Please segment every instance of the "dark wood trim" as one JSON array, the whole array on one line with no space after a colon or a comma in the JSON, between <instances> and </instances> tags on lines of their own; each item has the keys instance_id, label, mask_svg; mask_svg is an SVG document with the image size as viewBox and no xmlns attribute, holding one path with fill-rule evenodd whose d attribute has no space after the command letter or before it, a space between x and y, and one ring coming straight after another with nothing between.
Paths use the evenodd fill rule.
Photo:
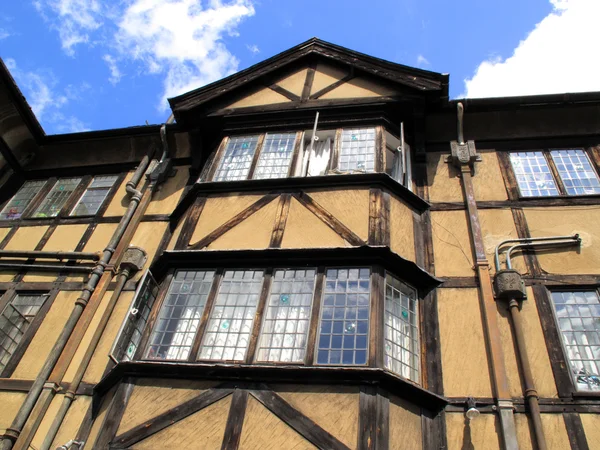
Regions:
<instances>
[{"instance_id":1,"label":"dark wood trim","mask_svg":"<svg viewBox=\"0 0 600 450\"><path fill-rule=\"evenodd\" d=\"M291 203L291 194L282 194L279 199L277 211L274 225L269 246L271 248L280 248L283 238L284 234L290 207Z\"/></svg>"},{"instance_id":2,"label":"dark wood trim","mask_svg":"<svg viewBox=\"0 0 600 450\"><path fill-rule=\"evenodd\" d=\"M280 195L271 193L264 196L242 211L197 242L187 247L191 250L201 250L230 230L249 217L261 209Z\"/></svg>"},{"instance_id":3,"label":"dark wood trim","mask_svg":"<svg viewBox=\"0 0 600 450\"><path fill-rule=\"evenodd\" d=\"M383 367L383 335L384 337L383 322L384 307L383 303L385 298L385 270L380 266L374 266L371 270L371 298L370 305L371 307L369 321L370 319L369 333L368 364L372 367Z\"/></svg>"},{"instance_id":4,"label":"dark wood trim","mask_svg":"<svg viewBox=\"0 0 600 450\"><path fill-rule=\"evenodd\" d=\"M307 366L313 366L315 360L316 342L318 338L319 330L318 330L320 315L320 311L325 280L325 267L321 266L317 268L317 273L313 298L309 328L308 332L306 354L305 361Z\"/></svg>"},{"instance_id":5,"label":"dark wood trim","mask_svg":"<svg viewBox=\"0 0 600 450\"><path fill-rule=\"evenodd\" d=\"M79 183L76 187L71 193L57 216L62 217L69 217L72 210L74 209L75 205L87 189L92 179L92 176L86 175L81 178Z\"/></svg>"},{"instance_id":6,"label":"dark wood trim","mask_svg":"<svg viewBox=\"0 0 600 450\"><path fill-rule=\"evenodd\" d=\"M376 420L377 426L377 450L388 450L390 446L389 437L390 433L389 424L389 395L387 391L380 388L377 389L377 416Z\"/></svg>"},{"instance_id":7,"label":"dark wood trim","mask_svg":"<svg viewBox=\"0 0 600 450\"><path fill-rule=\"evenodd\" d=\"M348 81L352 80L355 76L352 70L351 73L347 75L341 79L326 87L320 90L315 93L310 95L309 100L315 100L328 93L345 83L350 82Z\"/></svg>"},{"instance_id":8,"label":"dark wood trim","mask_svg":"<svg viewBox=\"0 0 600 450\"><path fill-rule=\"evenodd\" d=\"M475 288L480 287L480 283L478 277L448 277L443 279L444 280L440 288Z\"/></svg>"},{"instance_id":9,"label":"dark wood trim","mask_svg":"<svg viewBox=\"0 0 600 450\"><path fill-rule=\"evenodd\" d=\"M165 230L157 248L150 264L151 266L167 248L172 238L173 233L173 229L172 224L169 223L165 228Z\"/></svg>"},{"instance_id":10,"label":"dark wood trim","mask_svg":"<svg viewBox=\"0 0 600 450\"><path fill-rule=\"evenodd\" d=\"M117 178L114 183L100 207L95 216L100 217L104 216L109 206L115 198L117 194L127 175L126 171L117 175Z\"/></svg>"},{"instance_id":11,"label":"dark wood trim","mask_svg":"<svg viewBox=\"0 0 600 450\"><path fill-rule=\"evenodd\" d=\"M341 148L341 139L343 128L336 128L335 138L331 152L330 158L328 164L326 173L331 170L337 169L339 165L339 159Z\"/></svg>"},{"instance_id":12,"label":"dark wood trim","mask_svg":"<svg viewBox=\"0 0 600 450\"><path fill-rule=\"evenodd\" d=\"M304 132L302 131L297 131L296 133L293 152L288 171L288 177L293 177L295 172L297 168L297 164L302 164L302 160L299 160L300 149L302 145L303 136Z\"/></svg>"},{"instance_id":13,"label":"dark wood trim","mask_svg":"<svg viewBox=\"0 0 600 450\"><path fill-rule=\"evenodd\" d=\"M375 145L375 172L385 172L385 167L384 154L386 149L385 146L385 139L382 126L377 126L375 129L376 142Z\"/></svg>"},{"instance_id":14,"label":"dark wood trim","mask_svg":"<svg viewBox=\"0 0 600 450\"><path fill-rule=\"evenodd\" d=\"M436 414L422 408L421 413L421 426L423 449L448 449L447 440L445 414L445 410ZM464 412L464 405L463 408L460 412Z\"/></svg>"},{"instance_id":15,"label":"dark wood trim","mask_svg":"<svg viewBox=\"0 0 600 450\"><path fill-rule=\"evenodd\" d=\"M190 360L193 361L197 360L200 350L202 340L218 293L223 275L224 271L223 269L218 269L213 280L206 302L203 312L194 341L192 348L190 351Z\"/></svg>"},{"instance_id":16,"label":"dark wood trim","mask_svg":"<svg viewBox=\"0 0 600 450\"><path fill-rule=\"evenodd\" d=\"M390 219L391 215L391 197L389 193L382 191L381 196L381 219L380 223L381 229L381 245L390 246L391 244L391 223Z\"/></svg>"},{"instance_id":17,"label":"dark wood trim","mask_svg":"<svg viewBox=\"0 0 600 450\"><path fill-rule=\"evenodd\" d=\"M247 364L251 364L255 360L255 356L258 345L258 341L260 337L260 330L262 326L264 312L269 296L272 281L273 269L269 268L264 273L262 287L254 319L252 330L249 341L249 345L247 350L246 361Z\"/></svg>"},{"instance_id":18,"label":"dark wood trim","mask_svg":"<svg viewBox=\"0 0 600 450\"><path fill-rule=\"evenodd\" d=\"M237 450L239 447L242 429L246 411L248 400L248 392L245 390L236 389L233 394L225 429L221 450Z\"/></svg>"},{"instance_id":19,"label":"dark wood trim","mask_svg":"<svg viewBox=\"0 0 600 450\"><path fill-rule=\"evenodd\" d=\"M422 385L439 395L443 395L444 389L441 350L440 332L438 312L438 301L437 290L433 290L419 303L421 334L420 332L421 352Z\"/></svg>"},{"instance_id":20,"label":"dark wood trim","mask_svg":"<svg viewBox=\"0 0 600 450\"><path fill-rule=\"evenodd\" d=\"M570 397L574 390L573 384L569 372L569 364L565 358L562 346L561 337L557 329L550 296L545 286L539 285L533 285L534 300L536 304L545 339L547 349L559 397Z\"/></svg>"},{"instance_id":21,"label":"dark wood trim","mask_svg":"<svg viewBox=\"0 0 600 450\"><path fill-rule=\"evenodd\" d=\"M515 224L516 231L519 238L530 238L531 236L523 209L521 208L513 208L512 213ZM523 249L522 253L524 257L528 273L534 276L539 276L543 273L540 265L534 250Z\"/></svg>"},{"instance_id":22,"label":"dark wood trim","mask_svg":"<svg viewBox=\"0 0 600 450\"><path fill-rule=\"evenodd\" d=\"M97 224L91 223L86 229L78 243L76 247L75 246L75 251L80 252L78 251L83 251L89 240L93 234L96 228ZM62 271L58 276L55 283L63 283L66 279L69 274L70 273L66 271ZM75 265L78 263L75 261L67 261L66 265L70 266Z\"/></svg>"},{"instance_id":23,"label":"dark wood trim","mask_svg":"<svg viewBox=\"0 0 600 450\"><path fill-rule=\"evenodd\" d=\"M34 251L41 251L47 243L50 238L56 229L56 225L50 225L34 248ZM13 280L15 282L21 282L28 271L27 269L21 269L15 276ZM32 264L36 261L30 258L25 261L25 264Z\"/></svg>"},{"instance_id":24,"label":"dark wood trim","mask_svg":"<svg viewBox=\"0 0 600 450\"><path fill-rule=\"evenodd\" d=\"M303 192L297 194L293 194L294 198L310 211L318 218L329 227L352 245L357 246L367 245L361 238L348 228L307 194Z\"/></svg>"},{"instance_id":25,"label":"dark wood trim","mask_svg":"<svg viewBox=\"0 0 600 450\"><path fill-rule=\"evenodd\" d=\"M318 448L336 450L349 450L349 448L335 437L323 429L316 423L294 408L282 398L265 386L261 389L256 389L250 390L251 394L268 409L281 419L288 425Z\"/></svg>"},{"instance_id":26,"label":"dark wood trim","mask_svg":"<svg viewBox=\"0 0 600 450\"><path fill-rule=\"evenodd\" d=\"M563 413L563 417L565 424L566 430L568 435L572 450L589 450L589 446L587 440L584 428L579 413Z\"/></svg>"},{"instance_id":27,"label":"dark wood trim","mask_svg":"<svg viewBox=\"0 0 600 450\"><path fill-rule=\"evenodd\" d=\"M57 216L53 218L30 218L11 220L12 221L4 220L0 221L0 228L4 228L17 226L21 227L36 226L65 225L113 223L119 223L122 217L123 216L108 216L104 217L90 216L61 217ZM142 216L140 222L171 222L171 217L167 214L148 214Z\"/></svg>"},{"instance_id":28,"label":"dark wood trim","mask_svg":"<svg viewBox=\"0 0 600 450\"><path fill-rule=\"evenodd\" d=\"M119 449L124 449L129 447L178 422L226 397L232 393L234 389L217 387L201 393L192 399L172 408L165 412L148 420L141 424L116 436L110 446L110 448Z\"/></svg>"},{"instance_id":29,"label":"dark wood trim","mask_svg":"<svg viewBox=\"0 0 600 450\"><path fill-rule=\"evenodd\" d=\"M190 241L206 202L206 197L197 197L194 203L188 211L187 216L181 230L175 245L175 249L187 249L189 245Z\"/></svg>"},{"instance_id":30,"label":"dark wood trim","mask_svg":"<svg viewBox=\"0 0 600 450\"><path fill-rule=\"evenodd\" d=\"M519 199L519 194L518 185L511 162L510 161L509 153L502 151L497 151L496 153L499 164L500 169L504 182L507 193L508 199L514 201Z\"/></svg>"},{"instance_id":31,"label":"dark wood trim","mask_svg":"<svg viewBox=\"0 0 600 450\"><path fill-rule=\"evenodd\" d=\"M360 386L359 403L359 416L358 441L357 450L373 450L378 448L377 441L377 386Z\"/></svg>"},{"instance_id":32,"label":"dark wood trim","mask_svg":"<svg viewBox=\"0 0 600 450\"><path fill-rule=\"evenodd\" d=\"M4 237L0 243L0 249L5 249L6 245L7 246L11 239L17 231L19 227L18 225L16 226L12 226L5 237Z\"/></svg>"},{"instance_id":33,"label":"dark wood trim","mask_svg":"<svg viewBox=\"0 0 600 450\"><path fill-rule=\"evenodd\" d=\"M266 133L261 133L258 138L257 143L247 177L248 181L249 180L253 179L254 175L260 156L260 155L263 150Z\"/></svg>"},{"instance_id":34,"label":"dark wood trim","mask_svg":"<svg viewBox=\"0 0 600 450\"><path fill-rule=\"evenodd\" d=\"M389 217L390 213L389 206L389 196L387 202L384 201L382 189L372 188L369 194L369 234L368 241L369 245L389 245Z\"/></svg>"},{"instance_id":35,"label":"dark wood trim","mask_svg":"<svg viewBox=\"0 0 600 450\"><path fill-rule=\"evenodd\" d=\"M5 378L10 378L27 350L33 338L41 325L52 305L59 291L55 289L47 294L48 296L15 349L8 362L0 373L0 377ZM1 312L4 308L2 306Z\"/></svg>"},{"instance_id":36,"label":"dark wood trim","mask_svg":"<svg viewBox=\"0 0 600 450\"><path fill-rule=\"evenodd\" d=\"M221 161L229 140L229 136L224 136L216 152L212 161L205 180L213 180L216 171Z\"/></svg>"},{"instance_id":37,"label":"dark wood trim","mask_svg":"<svg viewBox=\"0 0 600 450\"><path fill-rule=\"evenodd\" d=\"M560 193L560 195L564 196L567 194L562 178L561 178L555 163L551 155L549 150L544 150L543 153L546 159L548 165L554 178L556 185Z\"/></svg>"},{"instance_id":38,"label":"dark wood trim","mask_svg":"<svg viewBox=\"0 0 600 450\"><path fill-rule=\"evenodd\" d=\"M294 102L298 102L302 99L299 96L276 84L271 84L273 85L268 86L268 88Z\"/></svg>"},{"instance_id":39,"label":"dark wood trim","mask_svg":"<svg viewBox=\"0 0 600 450\"><path fill-rule=\"evenodd\" d=\"M587 153L592 165L593 165L596 171L596 173L600 175L600 145L598 145L591 147L587 148Z\"/></svg>"},{"instance_id":40,"label":"dark wood trim","mask_svg":"<svg viewBox=\"0 0 600 450\"><path fill-rule=\"evenodd\" d=\"M105 449L109 448L109 444L115 436L129 400L135 386L130 379L126 379L118 386L104 419L104 423L101 427L95 442L91 444L91 448ZM98 410L100 405L96 406L93 405L92 416L96 416L93 411Z\"/></svg>"},{"instance_id":41,"label":"dark wood trim","mask_svg":"<svg viewBox=\"0 0 600 450\"><path fill-rule=\"evenodd\" d=\"M310 63L308 68L301 96L301 102L306 102L309 98L312 88L314 80L316 69L316 65L317 67L316 60Z\"/></svg>"}]
</instances>

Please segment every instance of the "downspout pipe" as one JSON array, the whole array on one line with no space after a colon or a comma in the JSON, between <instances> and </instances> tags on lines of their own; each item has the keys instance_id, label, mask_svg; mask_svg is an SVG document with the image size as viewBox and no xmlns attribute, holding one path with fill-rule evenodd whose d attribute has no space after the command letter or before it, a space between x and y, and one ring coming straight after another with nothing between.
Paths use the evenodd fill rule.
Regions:
<instances>
[{"instance_id":1,"label":"downspout pipe","mask_svg":"<svg viewBox=\"0 0 600 450\"><path fill-rule=\"evenodd\" d=\"M42 368L33 383L24 401L12 422L5 432L5 436L0 445L0 450L10 450L18 438L34 407L48 379L90 299L94 291L106 269L120 241L133 217L141 199L141 192L137 191L130 199L129 205L105 249L99 262L92 270L90 277L81 294L76 301L73 309L58 338L50 352ZM136 169L136 174L140 172L139 180L148 167L150 160L150 156Z\"/></svg>"},{"instance_id":2,"label":"downspout pipe","mask_svg":"<svg viewBox=\"0 0 600 450\"><path fill-rule=\"evenodd\" d=\"M55 252L49 251L29 251L7 250L0 250L0 258L5 257L25 258L32 259L46 259L69 260L89 260L96 261L100 259L101 255L100 253L82 252L65 252L59 251Z\"/></svg>"}]
</instances>

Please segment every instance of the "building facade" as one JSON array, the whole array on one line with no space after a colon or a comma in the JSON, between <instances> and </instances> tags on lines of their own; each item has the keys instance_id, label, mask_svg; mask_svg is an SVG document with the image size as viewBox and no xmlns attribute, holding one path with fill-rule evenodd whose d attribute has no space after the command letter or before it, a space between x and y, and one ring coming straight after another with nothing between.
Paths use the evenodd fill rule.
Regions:
<instances>
[{"instance_id":1,"label":"building facade","mask_svg":"<svg viewBox=\"0 0 600 450\"><path fill-rule=\"evenodd\" d=\"M600 449L600 93L449 101L448 76L403 66L313 39L227 78L170 100L174 118L165 124L46 137L4 65L0 69L0 294L0 449L98 448L301 449Z\"/></svg>"}]
</instances>

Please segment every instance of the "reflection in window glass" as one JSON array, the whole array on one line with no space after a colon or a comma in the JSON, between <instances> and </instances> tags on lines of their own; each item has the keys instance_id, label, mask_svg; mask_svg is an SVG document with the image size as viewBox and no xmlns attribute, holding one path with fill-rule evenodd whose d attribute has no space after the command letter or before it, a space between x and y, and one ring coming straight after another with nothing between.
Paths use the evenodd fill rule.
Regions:
<instances>
[{"instance_id":1,"label":"reflection in window glass","mask_svg":"<svg viewBox=\"0 0 600 450\"><path fill-rule=\"evenodd\" d=\"M581 195L600 194L600 183L596 174L585 152L580 149L572 149L568 150L555 150L550 152L568 195Z\"/></svg>"},{"instance_id":2,"label":"reflection in window glass","mask_svg":"<svg viewBox=\"0 0 600 450\"><path fill-rule=\"evenodd\" d=\"M360 269L327 269L320 316L319 333L317 348L317 364L327 364L362 365L367 363L367 354L370 302L370 270L366 268Z\"/></svg>"},{"instance_id":3,"label":"reflection in window glass","mask_svg":"<svg viewBox=\"0 0 600 450\"><path fill-rule=\"evenodd\" d=\"M338 169L343 172L352 171L358 171L373 172L375 168L374 164L375 158L375 128L365 128L363 129L344 129L342 132L339 159Z\"/></svg>"},{"instance_id":4,"label":"reflection in window glass","mask_svg":"<svg viewBox=\"0 0 600 450\"><path fill-rule=\"evenodd\" d=\"M600 391L600 301L597 291L582 291L578 292L552 292L552 298L556 316L574 381L578 390L589 391Z\"/></svg>"},{"instance_id":5,"label":"reflection in window glass","mask_svg":"<svg viewBox=\"0 0 600 450\"><path fill-rule=\"evenodd\" d=\"M419 382L419 344L417 303L415 291L388 273L386 279L385 311L384 322L384 364L386 368L398 374L415 382Z\"/></svg>"},{"instance_id":6,"label":"reflection in window glass","mask_svg":"<svg viewBox=\"0 0 600 450\"><path fill-rule=\"evenodd\" d=\"M256 179L281 178L287 177L294 148L296 133L284 133L282 134L267 134L259 158L253 178Z\"/></svg>"},{"instance_id":7,"label":"reflection in window glass","mask_svg":"<svg viewBox=\"0 0 600 450\"><path fill-rule=\"evenodd\" d=\"M246 355L263 281L263 271L241 270L237 271L225 271L214 306L211 312L200 350L199 359L244 361Z\"/></svg>"},{"instance_id":8,"label":"reflection in window glass","mask_svg":"<svg viewBox=\"0 0 600 450\"><path fill-rule=\"evenodd\" d=\"M188 358L214 277L214 271L177 271L164 301L156 324L152 333L146 357L153 359L161 359L184 360Z\"/></svg>"},{"instance_id":9,"label":"reflection in window glass","mask_svg":"<svg viewBox=\"0 0 600 450\"><path fill-rule=\"evenodd\" d=\"M47 181L26 181L19 190L7 204L0 214L0 219L16 219L20 218L26 208L45 184Z\"/></svg>"},{"instance_id":10,"label":"reflection in window glass","mask_svg":"<svg viewBox=\"0 0 600 450\"><path fill-rule=\"evenodd\" d=\"M312 302L316 273L314 269L306 270L276 270L274 274L271 291L262 329L258 352L257 361L303 362L305 356L307 337L311 313Z\"/></svg>"},{"instance_id":11,"label":"reflection in window glass","mask_svg":"<svg viewBox=\"0 0 600 450\"><path fill-rule=\"evenodd\" d=\"M258 136L244 136L242 137L231 137L228 141L224 153L214 177L214 181L226 181L243 180L247 179L248 175L256 149L258 141Z\"/></svg>"},{"instance_id":12,"label":"reflection in window glass","mask_svg":"<svg viewBox=\"0 0 600 450\"><path fill-rule=\"evenodd\" d=\"M54 217L59 214L59 213L81 180L80 178L68 178L64 179L59 179L52 188L35 212L32 216L37 218L46 217Z\"/></svg>"},{"instance_id":13,"label":"reflection in window glass","mask_svg":"<svg viewBox=\"0 0 600 450\"><path fill-rule=\"evenodd\" d=\"M5 368L12 355L21 341L28 328L48 297L47 295L26 295L18 294L6 305L0 316L0 371Z\"/></svg>"},{"instance_id":14,"label":"reflection in window glass","mask_svg":"<svg viewBox=\"0 0 600 450\"><path fill-rule=\"evenodd\" d=\"M521 195L525 197L548 196L557 196L559 193L547 162L542 152L519 152L517 153L510 153L510 158L519 187Z\"/></svg>"},{"instance_id":15,"label":"reflection in window glass","mask_svg":"<svg viewBox=\"0 0 600 450\"><path fill-rule=\"evenodd\" d=\"M117 178L117 176L96 176L91 182L73 210L71 216L93 215L97 213L106 198Z\"/></svg>"}]
</instances>

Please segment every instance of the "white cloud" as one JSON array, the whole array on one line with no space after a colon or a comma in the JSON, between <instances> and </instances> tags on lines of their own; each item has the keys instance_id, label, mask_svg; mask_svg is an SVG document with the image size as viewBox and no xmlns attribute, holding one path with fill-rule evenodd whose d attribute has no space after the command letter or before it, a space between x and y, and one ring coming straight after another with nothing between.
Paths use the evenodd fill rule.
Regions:
<instances>
[{"instance_id":1,"label":"white cloud","mask_svg":"<svg viewBox=\"0 0 600 450\"><path fill-rule=\"evenodd\" d=\"M259 47L255 44L251 45L247 44L246 47L251 53L256 55L256 54L260 53L260 51Z\"/></svg>"},{"instance_id":2,"label":"white cloud","mask_svg":"<svg viewBox=\"0 0 600 450\"><path fill-rule=\"evenodd\" d=\"M58 88L58 78L50 71L25 71L20 69L14 59L9 58L5 60L6 65L24 93L30 106L38 119L50 126L52 132L62 133L89 130L88 126L74 116L65 114L62 110L70 101L81 99L80 93L91 88L86 82L78 86L69 85L63 89Z\"/></svg>"},{"instance_id":3,"label":"white cloud","mask_svg":"<svg viewBox=\"0 0 600 450\"><path fill-rule=\"evenodd\" d=\"M119 69L116 61L114 57L108 54L103 55L103 60L107 63L110 73L109 82L114 85L115 85L119 82L123 75Z\"/></svg>"},{"instance_id":4,"label":"white cloud","mask_svg":"<svg viewBox=\"0 0 600 450\"><path fill-rule=\"evenodd\" d=\"M591 91L600 91L600 51L600 34L597 30L597 20L600 15L600 0L549 0L553 7L552 12L541 21L518 46L510 58L493 57L481 63L472 78L465 80L465 92L462 96L473 97L491 97Z\"/></svg>"},{"instance_id":5,"label":"white cloud","mask_svg":"<svg viewBox=\"0 0 600 450\"><path fill-rule=\"evenodd\" d=\"M10 34L6 29L2 28L0 28L0 40L6 39L7 38L11 36L11 32Z\"/></svg>"},{"instance_id":6,"label":"white cloud","mask_svg":"<svg viewBox=\"0 0 600 450\"><path fill-rule=\"evenodd\" d=\"M422 67L430 65L430 63L423 55L419 54L417 58L417 65L418 67Z\"/></svg>"}]
</instances>

